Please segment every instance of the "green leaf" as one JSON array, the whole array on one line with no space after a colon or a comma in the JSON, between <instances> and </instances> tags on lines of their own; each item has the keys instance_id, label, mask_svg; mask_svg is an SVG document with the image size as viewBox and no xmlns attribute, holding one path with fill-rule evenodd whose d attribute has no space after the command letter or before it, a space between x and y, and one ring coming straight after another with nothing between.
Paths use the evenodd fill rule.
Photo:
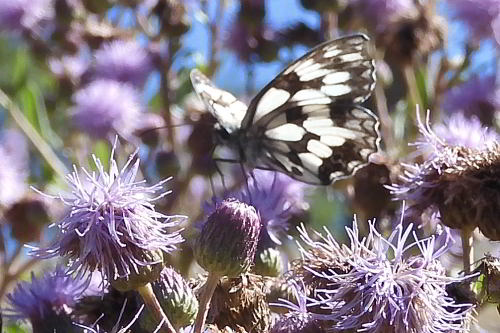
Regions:
<instances>
[{"instance_id":1,"label":"green leaf","mask_svg":"<svg viewBox=\"0 0 500 333\"><path fill-rule=\"evenodd\" d=\"M314 224L310 226L317 230L321 230L322 226L336 226L334 232L336 232L344 229L346 215L345 204L342 199L336 200L328 197L332 197L324 192L330 189L317 189L309 199L310 205L310 220Z\"/></svg>"},{"instance_id":2,"label":"green leaf","mask_svg":"<svg viewBox=\"0 0 500 333\"><path fill-rule=\"evenodd\" d=\"M27 331L16 324L9 324L11 325L7 325L4 327L5 331L3 332L8 333L27 333Z\"/></svg>"},{"instance_id":3,"label":"green leaf","mask_svg":"<svg viewBox=\"0 0 500 333\"><path fill-rule=\"evenodd\" d=\"M29 56L24 48L20 48L16 50L15 57L12 66L12 85L16 87L22 86L28 75L28 69L30 65L29 62Z\"/></svg>"},{"instance_id":4,"label":"green leaf","mask_svg":"<svg viewBox=\"0 0 500 333\"><path fill-rule=\"evenodd\" d=\"M422 104L422 109L426 111L429 106L429 97L427 83L427 72L425 68L420 68L418 69L417 69L415 74L416 78L418 92L422 100L423 106Z\"/></svg>"},{"instance_id":5,"label":"green leaf","mask_svg":"<svg viewBox=\"0 0 500 333\"><path fill-rule=\"evenodd\" d=\"M102 140L98 140L95 144L92 151L95 156L100 160L103 165L105 170L109 169L109 160L111 153L111 149L107 141ZM91 160L90 165L94 166L94 162L92 161Z\"/></svg>"},{"instance_id":6,"label":"green leaf","mask_svg":"<svg viewBox=\"0 0 500 333\"><path fill-rule=\"evenodd\" d=\"M39 132L40 130L38 122L37 113L37 106L36 95L29 86L24 86L19 90L17 98L20 102L20 108L27 119L34 128Z\"/></svg>"}]
</instances>

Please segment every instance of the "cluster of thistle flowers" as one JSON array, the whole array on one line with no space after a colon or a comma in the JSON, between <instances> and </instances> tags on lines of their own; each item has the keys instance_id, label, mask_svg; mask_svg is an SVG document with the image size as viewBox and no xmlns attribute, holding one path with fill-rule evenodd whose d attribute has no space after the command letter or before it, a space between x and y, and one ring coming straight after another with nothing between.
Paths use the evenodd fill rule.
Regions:
<instances>
[{"instance_id":1,"label":"cluster of thistle flowers","mask_svg":"<svg viewBox=\"0 0 500 333\"><path fill-rule=\"evenodd\" d=\"M340 245L331 234L310 236L303 225L299 228L302 258L293 262L292 268L285 276L278 267L279 255L269 243L272 220L285 219L301 201L297 194L301 186L282 175L264 175L273 179L256 178L249 185L250 195L240 194L239 200L233 197L220 201L209 215L193 245L195 259L209 274L190 282L169 265L167 256L176 250L182 239L179 228L184 216L168 216L155 211L153 203L171 192L161 190L168 179L152 186L136 179L140 161L133 153L120 171L112 151L108 173L98 158L94 158L97 172L76 171L66 177L72 188L72 196L55 196L69 206L71 212L53 225L57 230L57 236L49 247L32 250L32 254L41 258L64 257L68 263L39 278L32 276L31 282L22 282L7 296L10 307L3 311L6 318L30 320L34 332L125 332L129 327L134 332L219 331L296 332L357 331L378 332L392 327L394 332L466 332L471 319L472 304L458 302L448 294L447 287L469 277L456 278L448 277L438 258L446 251L446 247L436 247L434 237L418 240L411 224L405 229L401 224L385 239L370 222L368 235L361 239L356 221L347 230L350 244ZM279 295L289 299L273 305L287 309L285 313L273 310L271 300ZM256 256L260 251L262 263L254 265ZM124 319L132 322L120 324Z\"/></svg>"},{"instance_id":2,"label":"cluster of thistle flowers","mask_svg":"<svg viewBox=\"0 0 500 333\"><path fill-rule=\"evenodd\" d=\"M409 228L399 226L384 239L371 224L367 237L361 240L356 222L348 230L350 244L340 245L327 233L320 240L301 229L303 259L293 262L291 271L286 275L279 246L293 230L291 220L303 217L305 206L300 185L281 175L262 173L248 180L250 193L237 190L206 204L206 222L196 230L201 236L192 243L196 259L209 275L189 281L169 255L184 256L189 248L180 236L183 217L165 215L154 210L154 199L173 200L162 191L165 181L150 187L134 179L140 165L134 156L120 172L112 156L108 173L96 159L97 174L76 171L68 177L74 196L61 196L71 212L54 225L59 235L50 246L32 252L39 258L63 257L69 264L20 284L9 295L4 318L29 320L35 332L97 331L102 332L135 332L208 330L243 331L357 331L436 332L467 331L473 300L452 299L452 290L470 278L449 278L438 260L446 255L443 247L430 238L416 239ZM160 68L164 74L177 51L179 37L189 29L186 4L174 1L148 1L124 4L137 14L139 25L152 40L143 44L103 18L114 3L86 1L19 0L0 2L0 29L20 33L46 62L61 84L61 95L70 93L74 125L91 136L111 137L116 132L129 140L142 125L136 119L153 122L143 126L161 126L162 120L149 119L139 93L151 73ZM478 227L485 236L498 240L496 167L498 152L495 133L482 127L495 125L495 111L499 109L500 101L495 75L471 76L463 82L443 75L436 85L436 101L444 91L442 109L451 113L447 124L430 130L426 124L418 124L424 139L419 146L425 162L406 166L406 177L391 189L397 198L409 201L411 218L420 218L429 209L448 227L460 231ZM303 1L304 8L339 14L339 24L350 30L369 30L376 38L377 46L386 49L389 64L406 64L441 47L445 32L442 19L434 13L430 1L424 5L409 1ZM265 23L266 1L242 1L225 43L245 63L274 60L280 48L298 43L312 46L325 39L325 32L301 24L279 31ZM24 243L37 240L47 218L39 201L24 197L27 159L22 144L5 139L0 150L4 163L0 169L0 201L6 207L14 238ZM448 1L457 18L467 23L474 39L498 40L498 0L481 1ZM387 167L371 165L356 175L353 201L369 218L389 206L382 184L388 182ZM194 126L186 142L196 174L208 175L210 124L202 117ZM486 282L481 291L488 301L498 302L496 282L498 271L495 257L477 267ZM461 74L462 66L443 62L439 73ZM167 165L174 164L169 150L157 159ZM165 98L171 95L170 78L165 73ZM160 17L161 27L150 30L148 23ZM365 181L375 179L376 186L366 192ZM35 211L36 219L26 219L25 211ZM170 166L162 174L175 174ZM380 177L373 177L372 171L380 171ZM384 195L374 197L374 188ZM173 139L182 140L182 131Z\"/></svg>"}]
</instances>

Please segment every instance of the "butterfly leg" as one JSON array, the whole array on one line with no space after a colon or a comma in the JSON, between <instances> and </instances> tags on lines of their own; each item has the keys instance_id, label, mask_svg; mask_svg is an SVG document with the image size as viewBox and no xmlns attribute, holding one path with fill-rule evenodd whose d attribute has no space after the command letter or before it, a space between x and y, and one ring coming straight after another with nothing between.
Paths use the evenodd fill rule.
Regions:
<instances>
[{"instance_id":1,"label":"butterfly leg","mask_svg":"<svg viewBox=\"0 0 500 333\"><path fill-rule=\"evenodd\" d=\"M221 181L223 188L224 192L227 192L227 188L225 183L225 179L221 169L220 168L218 164L218 162L225 162L224 160L218 159L213 159L213 160L215 166L216 172L220 175ZM213 186L213 181L211 177L211 181L213 189L213 190L215 196L215 189Z\"/></svg>"}]
</instances>

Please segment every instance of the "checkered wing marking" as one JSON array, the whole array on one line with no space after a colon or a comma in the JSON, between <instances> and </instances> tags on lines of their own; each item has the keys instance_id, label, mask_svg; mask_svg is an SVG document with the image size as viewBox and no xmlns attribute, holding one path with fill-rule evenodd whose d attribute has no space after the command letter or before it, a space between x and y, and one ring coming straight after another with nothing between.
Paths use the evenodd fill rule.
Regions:
<instances>
[{"instance_id":1,"label":"checkered wing marking","mask_svg":"<svg viewBox=\"0 0 500 333\"><path fill-rule=\"evenodd\" d=\"M242 123L242 128L249 128L253 126L266 127L270 120L286 110L297 106L330 104L334 102L346 104L358 104L364 102L370 95L375 85L375 69L373 60L368 51L368 36L357 34L324 43L318 46L302 57L291 64L262 90L252 101Z\"/></svg>"},{"instance_id":2,"label":"checkered wing marking","mask_svg":"<svg viewBox=\"0 0 500 333\"><path fill-rule=\"evenodd\" d=\"M242 121L247 111L247 105L242 102L228 92L218 88L203 74L198 69L193 69L190 74L191 81L197 94L202 100L208 109L217 120L220 125L229 133L233 132L240 129Z\"/></svg>"},{"instance_id":3,"label":"checkered wing marking","mask_svg":"<svg viewBox=\"0 0 500 333\"><path fill-rule=\"evenodd\" d=\"M369 156L378 151L380 139L378 130L379 124L377 117L369 110L357 105L332 103L325 105L296 106L287 110L284 114L286 121L280 124L276 123L265 131L262 137L261 154L261 163L271 165L294 178L307 183L316 184L329 184L336 180L350 176L368 163Z\"/></svg>"}]
</instances>

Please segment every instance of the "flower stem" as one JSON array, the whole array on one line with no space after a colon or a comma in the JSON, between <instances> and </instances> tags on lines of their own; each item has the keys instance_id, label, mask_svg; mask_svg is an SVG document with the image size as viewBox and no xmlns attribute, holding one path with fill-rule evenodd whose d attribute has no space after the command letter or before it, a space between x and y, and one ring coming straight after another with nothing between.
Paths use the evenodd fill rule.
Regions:
<instances>
[{"instance_id":1,"label":"flower stem","mask_svg":"<svg viewBox=\"0 0 500 333\"><path fill-rule=\"evenodd\" d=\"M207 280L204 286L203 291L199 303L199 307L195 323L194 333L201 333L204 325L205 325L206 318L208 313L210 302L214 291L219 281L220 276L212 273L209 273Z\"/></svg>"},{"instance_id":2,"label":"flower stem","mask_svg":"<svg viewBox=\"0 0 500 333\"><path fill-rule=\"evenodd\" d=\"M469 229L463 229L462 231L461 229L461 234L463 254L463 259L464 271L466 275L471 273L471 265L474 261L473 240L473 230Z\"/></svg>"},{"instance_id":3,"label":"flower stem","mask_svg":"<svg viewBox=\"0 0 500 333\"><path fill-rule=\"evenodd\" d=\"M25 117L21 110L17 106L1 89L0 91L0 106L4 107L10 114L14 120L40 153L49 165L63 180L68 171L64 164L40 135Z\"/></svg>"},{"instance_id":4,"label":"flower stem","mask_svg":"<svg viewBox=\"0 0 500 333\"><path fill-rule=\"evenodd\" d=\"M152 287L150 283L149 283L144 286L138 288L137 290L140 294L149 310L153 315L158 322L163 322L162 327L159 332L162 333L176 333L175 329L165 314L153 291Z\"/></svg>"}]
</instances>

